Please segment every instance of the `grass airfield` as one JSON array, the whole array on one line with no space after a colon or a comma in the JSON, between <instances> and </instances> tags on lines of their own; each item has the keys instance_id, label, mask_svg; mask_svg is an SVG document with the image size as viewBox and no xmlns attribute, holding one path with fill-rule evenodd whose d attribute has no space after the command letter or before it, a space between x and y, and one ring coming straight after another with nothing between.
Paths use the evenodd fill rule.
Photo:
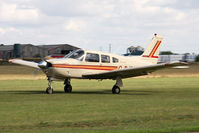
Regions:
<instances>
[{"instance_id":1,"label":"grass airfield","mask_svg":"<svg viewBox=\"0 0 199 133\"><path fill-rule=\"evenodd\" d=\"M73 89L73 93L67 94L63 92L63 82L53 82L54 94L50 95L45 94L45 89L47 86L47 81L41 77L37 79L33 76L33 80L29 79L31 77L29 73L33 73L31 69L19 66L15 67L11 66L0 66L0 132L22 133L24 132L33 133L37 132L40 133L53 132L57 133L68 132L72 133L75 132L94 132L99 133L103 132L118 133L122 132L123 133L138 132L142 133L149 132L153 133L160 132L184 132L199 131L199 76L197 76L198 68L197 66L193 66L189 71L189 77L187 70L173 70L167 69L160 73L158 78L158 72L153 75L155 77L126 79L124 81L124 88L121 89L121 95L114 95L110 92L112 87L115 82L111 80L105 80L101 82L94 80L72 80ZM171 78L171 73L167 71L173 71L174 74ZM21 79L14 79L18 77ZM43 77L40 73L39 76Z\"/></svg>"}]
</instances>

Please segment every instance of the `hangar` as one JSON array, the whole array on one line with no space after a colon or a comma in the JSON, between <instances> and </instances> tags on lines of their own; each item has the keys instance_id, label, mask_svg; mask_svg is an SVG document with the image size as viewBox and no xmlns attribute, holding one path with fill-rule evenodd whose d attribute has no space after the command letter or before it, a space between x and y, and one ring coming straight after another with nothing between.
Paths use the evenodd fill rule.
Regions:
<instances>
[{"instance_id":1,"label":"hangar","mask_svg":"<svg viewBox=\"0 0 199 133\"><path fill-rule=\"evenodd\" d=\"M25 44L21 44L7 45L1 44L0 47L0 59L3 60L7 60L13 58L24 58L22 59L31 58L41 58L45 57L49 55L63 56L69 53L69 52L80 48L67 44L59 44L45 45L41 45Z\"/></svg>"}]
</instances>

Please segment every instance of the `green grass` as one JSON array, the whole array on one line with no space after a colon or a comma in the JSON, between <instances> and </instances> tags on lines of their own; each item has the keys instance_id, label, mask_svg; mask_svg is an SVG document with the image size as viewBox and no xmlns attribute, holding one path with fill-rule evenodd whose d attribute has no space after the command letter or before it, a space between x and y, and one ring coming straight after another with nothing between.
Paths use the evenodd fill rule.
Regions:
<instances>
[{"instance_id":1,"label":"green grass","mask_svg":"<svg viewBox=\"0 0 199 133\"><path fill-rule=\"evenodd\" d=\"M149 132L153 133L160 132L172 132L199 131L199 77L188 77L184 78L157 78L135 79L128 79L124 80L124 88L121 89L121 95L115 95L111 94L112 85L116 82L109 80L107 80L100 82L93 80L72 80L73 89L73 93L67 94L63 92L63 82L53 82L54 94L50 95L45 94L45 89L47 86L47 81L43 80L0 80L0 132L6 132L21 133L25 132L29 133L33 133L37 132L42 133L51 132L49 133L76 132L98 132L123 133L138 132L142 133Z\"/></svg>"}]
</instances>

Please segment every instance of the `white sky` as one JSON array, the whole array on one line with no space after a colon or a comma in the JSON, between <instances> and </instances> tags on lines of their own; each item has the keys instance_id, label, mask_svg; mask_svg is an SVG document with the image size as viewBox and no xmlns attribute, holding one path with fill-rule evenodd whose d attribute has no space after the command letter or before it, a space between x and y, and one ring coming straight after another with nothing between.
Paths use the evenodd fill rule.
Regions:
<instances>
[{"instance_id":1,"label":"white sky","mask_svg":"<svg viewBox=\"0 0 199 133\"><path fill-rule=\"evenodd\" d=\"M161 51L169 50L180 53L191 52L199 53L199 45L198 41L199 35L199 0L0 0L0 43L7 44L22 43L43 44L66 43L86 49L108 51L109 45L110 43L112 46L112 52L119 54L125 53L127 48L132 45L136 46L140 45L145 48L149 43L154 33L163 35L164 39L162 44Z\"/></svg>"}]
</instances>

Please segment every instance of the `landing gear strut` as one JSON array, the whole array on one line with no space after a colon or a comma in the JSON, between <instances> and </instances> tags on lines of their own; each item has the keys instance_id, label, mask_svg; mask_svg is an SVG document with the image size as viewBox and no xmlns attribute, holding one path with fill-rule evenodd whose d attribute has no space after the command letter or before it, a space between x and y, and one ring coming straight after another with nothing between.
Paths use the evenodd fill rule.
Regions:
<instances>
[{"instance_id":1,"label":"landing gear strut","mask_svg":"<svg viewBox=\"0 0 199 133\"><path fill-rule=\"evenodd\" d=\"M46 90L47 95L48 94L52 94L53 93L53 89L51 85L52 80L49 78L48 79L48 88Z\"/></svg>"},{"instance_id":2,"label":"landing gear strut","mask_svg":"<svg viewBox=\"0 0 199 133\"><path fill-rule=\"evenodd\" d=\"M123 87L123 83L121 78L119 77L117 77L116 80L116 84L113 86L112 91L113 94L120 94L120 87Z\"/></svg>"},{"instance_id":3,"label":"landing gear strut","mask_svg":"<svg viewBox=\"0 0 199 133\"><path fill-rule=\"evenodd\" d=\"M70 78L66 78L64 82L65 85L64 88L65 93L71 93L72 91L72 87L70 82Z\"/></svg>"}]
</instances>

